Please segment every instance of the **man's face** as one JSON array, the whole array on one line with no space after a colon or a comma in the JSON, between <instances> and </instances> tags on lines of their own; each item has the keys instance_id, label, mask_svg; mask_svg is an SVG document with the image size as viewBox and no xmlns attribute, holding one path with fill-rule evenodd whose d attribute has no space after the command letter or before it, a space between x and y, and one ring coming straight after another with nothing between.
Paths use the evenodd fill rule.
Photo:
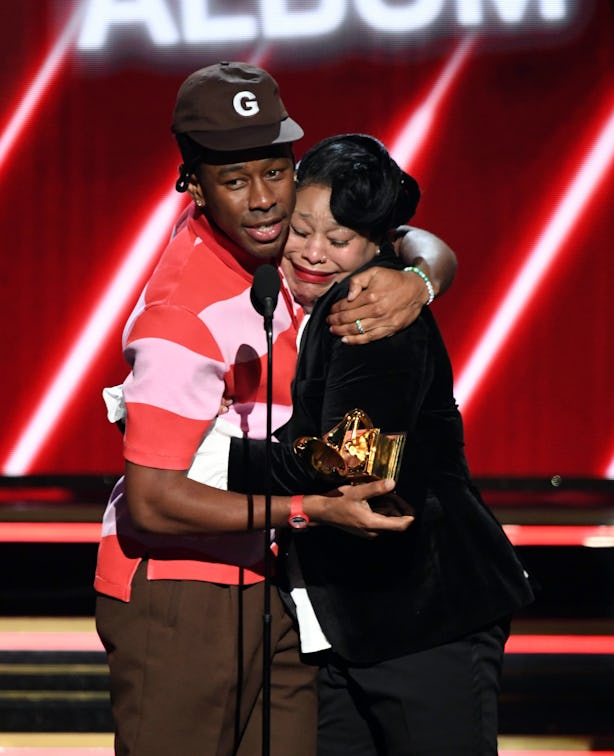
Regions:
<instances>
[{"instance_id":1,"label":"man's face","mask_svg":"<svg viewBox=\"0 0 614 756\"><path fill-rule=\"evenodd\" d=\"M203 163L200 168L199 179L206 215L209 220L245 251L259 259L271 259L280 255L286 241L290 219L295 203L294 166L290 146L276 148L271 155L261 151L236 154L235 161L217 165Z\"/></svg>"}]
</instances>

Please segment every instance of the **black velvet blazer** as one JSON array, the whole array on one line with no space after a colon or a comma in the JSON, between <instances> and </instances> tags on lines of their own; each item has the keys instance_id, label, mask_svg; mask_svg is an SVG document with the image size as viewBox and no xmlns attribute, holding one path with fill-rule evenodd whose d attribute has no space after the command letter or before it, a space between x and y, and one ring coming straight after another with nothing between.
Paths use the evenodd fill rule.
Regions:
<instances>
[{"instance_id":1,"label":"black velvet blazer","mask_svg":"<svg viewBox=\"0 0 614 756\"><path fill-rule=\"evenodd\" d=\"M319 526L290 534L312 604L333 650L353 663L371 663L447 642L504 617L533 599L529 581L508 539L472 484L464 455L462 422L453 396L452 373L448 355L431 312L427 307L413 324L394 336L364 345L349 346L331 334L325 320L332 304L347 295L347 280L335 285L317 302L303 336L293 388L293 413L290 421L275 434L281 442L272 444L273 493L307 493L330 489L292 451L291 442L300 435L322 436L352 408L362 408L382 431L407 431L407 440L396 491L416 509L416 520L404 534L383 534L370 541L329 526ZM262 493L265 489L264 441L232 439L229 466L229 490ZM370 265L402 267L394 254L381 254ZM281 571L289 548L281 548Z\"/></svg>"}]
</instances>

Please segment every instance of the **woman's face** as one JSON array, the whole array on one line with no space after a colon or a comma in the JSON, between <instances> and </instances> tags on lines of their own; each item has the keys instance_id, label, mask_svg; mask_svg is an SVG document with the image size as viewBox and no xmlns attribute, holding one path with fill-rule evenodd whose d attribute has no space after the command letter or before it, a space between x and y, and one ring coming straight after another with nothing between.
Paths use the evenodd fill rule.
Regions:
<instances>
[{"instance_id":1,"label":"woman's face","mask_svg":"<svg viewBox=\"0 0 614 756\"><path fill-rule=\"evenodd\" d=\"M289 236L285 248L282 266L295 299L309 312L315 301L325 293L333 283L339 281L373 258L377 254L378 246L354 230L339 225L330 211L331 188L319 185L309 185L298 190L295 209L291 220Z\"/></svg>"}]
</instances>

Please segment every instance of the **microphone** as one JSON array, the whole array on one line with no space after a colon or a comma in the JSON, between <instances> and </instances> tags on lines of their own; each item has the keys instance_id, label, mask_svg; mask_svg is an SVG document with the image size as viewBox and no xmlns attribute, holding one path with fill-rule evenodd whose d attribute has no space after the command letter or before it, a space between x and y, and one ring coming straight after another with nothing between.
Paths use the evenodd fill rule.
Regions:
<instances>
[{"instance_id":1,"label":"microphone","mask_svg":"<svg viewBox=\"0 0 614 756\"><path fill-rule=\"evenodd\" d=\"M265 264L256 269L250 294L251 302L255 310L266 319L271 319L276 306L280 289L280 281L279 274L276 268L269 264Z\"/></svg>"}]
</instances>

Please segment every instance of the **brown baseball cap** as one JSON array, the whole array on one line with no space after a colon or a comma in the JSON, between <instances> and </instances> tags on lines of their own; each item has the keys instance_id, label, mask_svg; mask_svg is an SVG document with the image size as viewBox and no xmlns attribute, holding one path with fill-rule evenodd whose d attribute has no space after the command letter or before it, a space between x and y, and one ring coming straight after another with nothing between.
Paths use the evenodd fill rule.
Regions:
<instances>
[{"instance_id":1,"label":"brown baseball cap","mask_svg":"<svg viewBox=\"0 0 614 756\"><path fill-rule=\"evenodd\" d=\"M300 126L290 118L279 95L279 87L273 77L261 68L241 62L221 62L198 70L188 76L179 89L173 116L172 129L174 133L185 133L200 145L213 150L224 151L234 151L292 142L302 138L304 133Z\"/></svg>"}]
</instances>

